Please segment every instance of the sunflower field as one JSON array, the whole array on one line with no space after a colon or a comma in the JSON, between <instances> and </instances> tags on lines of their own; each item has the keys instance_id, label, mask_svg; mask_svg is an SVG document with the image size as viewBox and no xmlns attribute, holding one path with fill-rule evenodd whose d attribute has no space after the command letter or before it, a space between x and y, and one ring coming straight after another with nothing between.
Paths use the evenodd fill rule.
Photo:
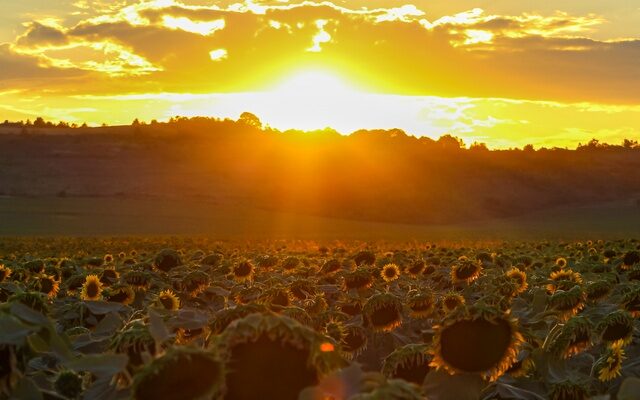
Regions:
<instances>
[{"instance_id":1,"label":"sunflower field","mask_svg":"<svg viewBox=\"0 0 640 400\"><path fill-rule=\"evenodd\" d=\"M203 238L5 238L0 241L0 399L256 399L349 400L398 399L467 400L483 399L621 400L640 399L640 343L637 330L640 313L640 241L632 240L570 242L566 241L460 243L387 243L282 241L226 242Z\"/></svg>"}]
</instances>

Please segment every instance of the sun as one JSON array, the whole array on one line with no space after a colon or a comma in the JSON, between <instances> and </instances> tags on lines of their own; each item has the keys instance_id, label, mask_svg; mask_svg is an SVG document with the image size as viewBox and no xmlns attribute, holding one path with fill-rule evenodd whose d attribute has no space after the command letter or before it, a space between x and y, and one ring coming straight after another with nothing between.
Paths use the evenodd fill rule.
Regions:
<instances>
[{"instance_id":1,"label":"sun","mask_svg":"<svg viewBox=\"0 0 640 400\"><path fill-rule=\"evenodd\" d=\"M274 85L269 92L277 95L289 97L300 97L312 99L316 99L316 102L336 100L334 99L339 96L352 96L362 94L353 85L349 84L340 76L327 71L319 70L309 70L296 73L283 79Z\"/></svg>"},{"instance_id":2,"label":"sun","mask_svg":"<svg viewBox=\"0 0 640 400\"><path fill-rule=\"evenodd\" d=\"M341 75L328 70L312 69L293 73L277 81L263 92L258 107L274 127L285 128L296 128L306 130L321 129L330 126L334 128L348 132L354 125L352 119L354 115L353 108L348 105L361 104L369 95ZM349 114L346 110L352 110Z\"/></svg>"}]
</instances>

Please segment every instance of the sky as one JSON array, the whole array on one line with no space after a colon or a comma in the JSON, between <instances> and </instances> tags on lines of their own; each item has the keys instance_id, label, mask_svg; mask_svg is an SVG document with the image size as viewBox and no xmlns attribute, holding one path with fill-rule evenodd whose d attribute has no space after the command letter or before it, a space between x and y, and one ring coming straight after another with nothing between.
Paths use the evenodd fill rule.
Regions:
<instances>
[{"instance_id":1,"label":"sky","mask_svg":"<svg viewBox=\"0 0 640 400\"><path fill-rule=\"evenodd\" d=\"M166 121L173 116L208 116L236 118L244 111L252 112L273 128L310 130L331 127L345 134L363 128L399 128L418 136L436 137L451 133L468 143L483 142L496 149L532 144L537 147L573 147L594 138L610 143L621 143L624 138L640 139L640 0L560 0L552 1L514 0L356 0L308 1L98 0L0 0L0 120L44 119L92 124L129 124L133 119Z\"/></svg>"}]
</instances>

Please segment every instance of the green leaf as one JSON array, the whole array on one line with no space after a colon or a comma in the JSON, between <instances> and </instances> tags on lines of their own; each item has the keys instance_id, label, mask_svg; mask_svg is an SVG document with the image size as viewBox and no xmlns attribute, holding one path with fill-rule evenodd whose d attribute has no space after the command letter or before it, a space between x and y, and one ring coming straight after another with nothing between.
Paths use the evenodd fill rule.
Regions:
<instances>
[{"instance_id":1,"label":"green leaf","mask_svg":"<svg viewBox=\"0 0 640 400\"><path fill-rule=\"evenodd\" d=\"M0 344L20 345L24 344L26 339L34 330L34 328L26 325L21 322L16 318L10 315L4 314L0 314Z\"/></svg>"},{"instance_id":2,"label":"green leaf","mask_svg":"<svg viewBox=\"0 0 640 400\"><path fill-rule=\"evenodd\" d=\"M101 354L99 355L88 355L65 363L66 367L77 372L87 371L93 373L98 376L112 376L124 370L128 362L128 356L121 354Z\"/></svg>"},{"instance_id":3,"label":"green leaf","mask_svg":"<svg viewBox=\"0 0 640 400\"><path fill-rule=\"evenodd\" d=\"M149 331L152 336L158 345L160 345L170 338L170 333L168 329L159 315L155 310L151 309L148 313L149 317Z\"/></svg>"},{"instance_id":4,"label":"green leaf","mask_svg":"<svg viewBox=\"0 0 640 400\"><path fill-rule=\"evenodd\" d=\"M621 385L617 395L617 400L640 400L640 378L630 377L625 379Z\"/></svg>"},{"instance_id":5,"label":"green leaf","mask_svg":"<svg viewBox=\"0 0 640 400\"><path fill-rule=\"evenodd\" d=\"M478 400L486 383L482 379L478 374L468 374L452 375L440 370L433 370L427 374L423 388L429 400L449 400L453 399L460 400Z\"/></svg>"},{"instance_id":6,"label":"green leaf","mask_svg":"<svg viewBox=\"0 0 640 400\"><path fill-rule=\"evenodd\" d=\"M26 377L22 377L18 382L10 397L11 400L15 399L19 399L42 400L43 398L42 393L32 379Z\"/></svg>"}]
</instances>

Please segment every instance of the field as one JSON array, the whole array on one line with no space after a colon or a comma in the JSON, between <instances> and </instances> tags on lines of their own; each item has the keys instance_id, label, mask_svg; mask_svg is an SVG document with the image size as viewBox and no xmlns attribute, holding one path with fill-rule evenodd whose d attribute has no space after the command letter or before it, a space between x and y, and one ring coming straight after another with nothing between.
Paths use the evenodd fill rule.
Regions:
<instances>
[{"instance_id":1,"label":"field","mask_svg":"<svg viewBox=\"0 0 640 400\"><path fill-rule=\"evenodd\" d=\"M217 240L186 236L169 238L135 237L73 239L60 237L29 238L5 237L0 243L0 385L0 398L61 399L205 399L463 399L638 399L640 368L636 318L640 315L640 242L633 240L438 241L382 242L287 240Z\"/></svg>"}]
</instances>

